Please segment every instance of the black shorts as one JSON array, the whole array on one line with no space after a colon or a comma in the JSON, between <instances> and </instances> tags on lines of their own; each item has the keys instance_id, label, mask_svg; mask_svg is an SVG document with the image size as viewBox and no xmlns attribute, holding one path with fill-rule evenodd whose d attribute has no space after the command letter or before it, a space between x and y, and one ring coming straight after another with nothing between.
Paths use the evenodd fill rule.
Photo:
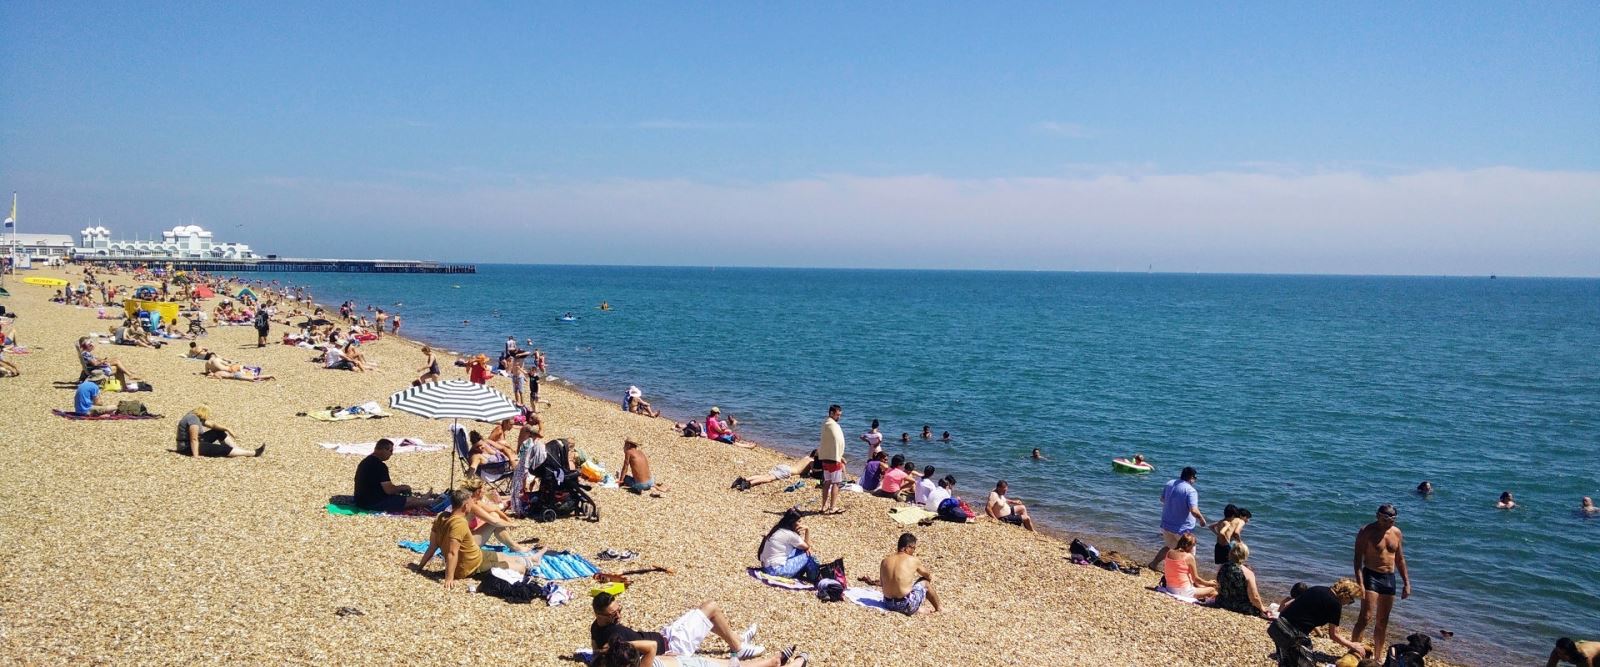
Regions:
<instances>
[{"instance_id":1,"label":"black shorts","mask_svg":"<svg viewBox=\"0 0 1600 667\"><path fill-rule=\"evenodd\" d=\"M999 520L1005 523L1016 525L1021 525L1023 521L1021 516L1018 513L1014 512L1013 513L1000 518Z\"/></svg>"},{"instance_id":2,"label":"black shorts","mask_svg":"<svg viewBox=\"0 0 1600 667\"><path fill-rule=\"evenodd\" d=\"M1382 595L1392 596L1396 594L1396 572L1380 573L1367 568L1363 568L1362 575L1364 589Z\"/></svg>"},{"instance_id":3,"label":"black shorts","mask_svg":"<svg viewBox=\"0 0 1600 667\"><path fill-rule=\"evenodd\" d=\"M1231 549L1231 543L1216 543L1214 547L1213 557L1214 563L1220 565L1229 562L1229 557Z\"/></svg>"},{"instance_id":4,"label":"black shorts","mask_svg":"<svg viewBox=\"0 0 1600 667\"><path fill-rule=\"evenodd\" d=\"M202 457L226 457L232 453L233 448L223 443L227 436L225 432L213 429L204 431L200 434L198 451ZM191 446L186 442L180 442L177 447L178 452L185 455L192 455Z\"/></svg>"}]
</instances>

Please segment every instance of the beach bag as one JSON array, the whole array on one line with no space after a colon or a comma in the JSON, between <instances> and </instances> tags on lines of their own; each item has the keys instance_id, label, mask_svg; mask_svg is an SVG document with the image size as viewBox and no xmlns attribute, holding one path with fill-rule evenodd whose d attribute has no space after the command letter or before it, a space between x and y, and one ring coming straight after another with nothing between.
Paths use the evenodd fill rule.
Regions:
<instances>
[{"instance_id":1,"label":"beach bag","mask_svg":"<svg viewBox=\"0 0 1600 667\"><path fill-rule=\"evenodd\" d=\"M1099 552L1094 546L1075 538L1069 545L1069 551L1075 560L1081 559L1083 561L1090 564L1099 565L1101 560Z\"/></svg>"},{"instance_id":2,"label":"beach bag","mask_svg":"<svg viewBox=\"0 0 1600 667\"><path fill-rule=\"evenodd\" d=\"M141 401L133 400L123 400L119 401L115 412L120 415L135 416L147 416L150 414L146 406Z\"/></svg>"},{"instance_id":3,"label":"beach bag","mask_svg":"<svg viewBox=\"0 0 1600 667\"><path fill-rule=\"evenodd\" d=\"M949 521L965 523L970 517L962 509L960 499L948 498L940 502L937 512L938 518Z\"/></svg>"},{"instance_id":4,"label":"beach bag","mask_svg":"<svg viewBox=\"0 0 1600 667\"><path fill-rule=\"evenodd\" d=\"M478 588L480 592L503 600L510 603L523 604L531 603L534 599L544 599L543 588L527 578L511 584L495 576L486 576Z\"/></svg>"},{"instance_id":5,"label":"beach bag","mask_svg":"<svg viewBox=\"0 0 1600 667\"><path fill-rule=\"evenodd\" d=\"M818 582L816 586L816 594L819 600L826 602L837 602L843 599L845 587L841 581L829 578L825 578Z\"/></svg>"},{"instance_id":6,"label":"beach bag","mask_svg":"<svg viewBox=\"0 0 1600 667\"><path fill-rule=\"evenodd\" d=\"M118 392L122 391L122 383L115 376L111 376L102 384L102 390L110 392Z\"/></svg>"},{"instance_id":7,"label":"beach bag","mask_svg":"<svg viewBox=\"0 0 1600 667\"><path fill-rule=\"evenodd\" d=\"M682 435L685 437L700 437L704 434L701 427L697 421L691 420L683 428Z\"/></svg>"},{"instance_id":8,"label":"beach bag","mask_svg":"<svg viewBox=\"0 0 1600 667\"><path fill-rule=\"evenodd\" d=\"M818 571L819 582L823 581L832 580L842 583L848 580L846 574L844 560L843 558L839 558L831 562L820 566Z\"/></svg>"}]
</instances>

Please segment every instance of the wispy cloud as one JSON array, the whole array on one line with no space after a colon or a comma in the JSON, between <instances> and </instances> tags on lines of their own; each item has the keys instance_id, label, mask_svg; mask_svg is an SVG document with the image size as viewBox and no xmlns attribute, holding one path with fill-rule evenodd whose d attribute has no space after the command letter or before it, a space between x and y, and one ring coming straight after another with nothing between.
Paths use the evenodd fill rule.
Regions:
<instances>
[{"instance_id":1,"label":"wispy cloud","mask_svg":"<svg viewBox=\"0 0 1600 667\"><path fill-rule=\"evenodd\" d=\"M280 222L282 237L251 242L273 247L292 245L320 225L331 224L384 239L389 254L429 256L439 220L486 235L536 234L541 241L533 255L483 250L479 261L553 261L615 263L692 263L703 256L702 239L719 239L718 252L744 264L822 266L939 266L953 268L1143 269L1150 262L1166 270L1265 272L1550 275L1600 275L1600 172L1565 172L1498 167L1470 170L1435 169L1383 175L1354 171L1286 173L1238 169L1189 173L1113 171L1047 177L958 179L929 175L870 177L845 174L757 183L712 183L683 179L565 182L531 179L464 180L441 186L279 180L256 194L251 214L274 220L304 220L299 229ZM235 195L228 207L252 206Z\"/></svg>"},{"instance_id":2,"label":"wispy cloud","mask_svg":"<svg viewBox=\"0 0 1600 667\"><path fill-rule=\"evenodd\" d=\"M1042 121L1034 125L1035 129L1044 133L1063 138L1082 139L1092 138L1093 134L1087 127L1077 123L1054 121Z\"/></svg>"},{"instance_id":3,"label":"wispy cloud","mask_svg":"<svg viewBox=\"0 0 1600 667\"><path fill-rule=\"evenodd\" d=\"M753 123L737 122L697 121L690 121L670 119L653 119L638 122L631 125L634 129L657 130L711 130L738 129L754 127Z\"/></svg>"}]
</instances>

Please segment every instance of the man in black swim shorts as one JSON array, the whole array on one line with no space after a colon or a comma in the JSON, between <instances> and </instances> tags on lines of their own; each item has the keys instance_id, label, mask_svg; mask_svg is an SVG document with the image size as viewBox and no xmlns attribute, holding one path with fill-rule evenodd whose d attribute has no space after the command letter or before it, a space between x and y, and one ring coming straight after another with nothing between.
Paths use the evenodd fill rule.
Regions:
<instances>
[{"instance_id":1,"label":"man in black swim shorts","mask_svg":"<svg viewBox=\"0 0 1600 667\"><path fill-rule=\"evenodd\" d=\"M1352 631L1352 640L1359 643L1369 620L1374 624L1373 645L1379 647L1387 646L1388 621L1397 590L1396 573L1403 582L1399 590L1402 599L1410 597L1411 589L1403 548L1403 534L1396 525L1398 511L1393 505L1385 504L1378 508L1375 521L1359 530L1355 543L1353 565L1355 573L1364 590L1359 615Z\"/></svg>"}]
</instances>

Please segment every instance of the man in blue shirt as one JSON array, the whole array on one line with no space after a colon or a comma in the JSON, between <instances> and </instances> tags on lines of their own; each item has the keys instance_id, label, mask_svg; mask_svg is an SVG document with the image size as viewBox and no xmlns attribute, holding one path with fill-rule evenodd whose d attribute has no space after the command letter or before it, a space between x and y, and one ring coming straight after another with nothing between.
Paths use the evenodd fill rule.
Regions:
<instances>
[{"instance_id":1,"label":"man in blue shirt","mask_svg":"<svg viewBox=\"0 0 1600 667\"><path fill-rule=\"evenodd\" d=\"M94 380L85 380L76 388L73 413L86 416L107 414L115 411L115 407L100 404L101 388Z\"/></svg>"},{"instance_id":2,"label":"man in blue shirt","mask_svg":"<svg viewBox=\"0 0 1600 667\"><path fill-rule=\"evenodd\" d=\"M1208 524L1199 509L1198 493L1194 486L1198 472L1192 467L1184 467L1179 478L1166 483L1161 496L1163 507L1161 525L1164 545L1149 565L1149 569L1159 572L1164 559L1170 550L1175 547L1178 539L1183 534L1192 533L1196 527L1204 527Z\"/></svg>"}]
</instances>

